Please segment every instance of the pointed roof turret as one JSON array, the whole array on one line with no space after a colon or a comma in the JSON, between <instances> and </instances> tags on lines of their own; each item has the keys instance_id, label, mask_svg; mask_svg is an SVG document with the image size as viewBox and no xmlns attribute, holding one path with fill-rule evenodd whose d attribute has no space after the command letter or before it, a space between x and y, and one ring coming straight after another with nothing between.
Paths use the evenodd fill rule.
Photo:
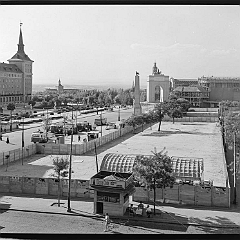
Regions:
<instances>
[{"instance_id":1,"label":"pointed roof turret","mask_svg":"<svg viewBox=\"0 0 240 240\"><path fill-rule=\"evenodd\" d=\"M20 23L20 33L19 37L18 52L20 53L24 53L24 47L22 33L21 29L22 23Z\"/></svg>"},{"instance_id":2,"label":"pointed roof turret","mask_svg":"<svg viewBox=\"0 0 240 240\"><path fill-rule=\"evenodd\" d=\"M20 23L20 31L19 38L18 49L17 53L9 60L24 60L34 62L28 57L29 56L25 54L24 49L23 39L22 35L22 31L21 29L22 23Z\"/></svg>"}]
</instances>

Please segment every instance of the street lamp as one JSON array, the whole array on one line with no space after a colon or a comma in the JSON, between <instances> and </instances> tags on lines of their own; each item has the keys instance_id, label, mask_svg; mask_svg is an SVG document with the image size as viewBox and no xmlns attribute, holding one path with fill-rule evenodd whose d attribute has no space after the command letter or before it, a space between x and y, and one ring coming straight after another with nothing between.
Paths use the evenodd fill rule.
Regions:
<instances>
[{"instance_id":1,"label":"street lamp","mask_svg":"<svg viewBox=\"0 0 240 240\"><path fill-rule=\"evenodd\" d=\"M234 191L234 195L233 204L234 204L238 203L236 201L236 132L234 132L233 141L233 146L234 162L234 174L233 178L234 182L233 181Z\"/></svg>"},{"instance_id":2,"label":"street lamp","mask_svg":"<svg viewBox=\"0 0 240 240\"><path fill-rule=\"evenodd\" d=\"M122 106L119 105L118 117L118 121L120 121L120 107Z\"/></svg>"},{"instance_id":3,"label":"street lamp","mask_svg":"<svg viewBox=\"0 0 240 240\"><path fill-rule=\"evenodd\" d=\"M101 123L101 138L102 136L102 110L100 115Z\"/></svg>"},{"instance_id":4,"label":"street lamp","mask_svg":"<svg viewBox=\"0 0 240 240\"><path fill-rule=\"evenodd\" d=\"M22 164L23 166L24 152L24 144L25 146L24 141L24 117L25 119L24 114L26 113L23 114L22 127ZM25 110L25 106L24 104L24 108Z\"/></svg>"},{"instance_id":5,"label":"street lamp","mask_svg":"<svg viewBox=\"0 0 240 240\"><path fill-rule=\"evenodd\" d=\"M68 191L68 205L67 212L71 212L70 202L71 186L71 181L72 165L72 152L73 136L74 125L73 120L73 105L72 108L72 125L71 140L70 155L69 171L69 176Z\"/></svg>"}]
</instances>

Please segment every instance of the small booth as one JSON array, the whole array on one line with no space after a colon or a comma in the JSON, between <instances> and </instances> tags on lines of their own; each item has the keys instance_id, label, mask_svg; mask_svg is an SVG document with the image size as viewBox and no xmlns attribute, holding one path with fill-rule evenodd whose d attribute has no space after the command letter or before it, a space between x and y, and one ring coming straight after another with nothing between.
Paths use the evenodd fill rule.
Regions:
<instances>
[{"instance_id":1,"label":"small booth","mask_svg":"<svg viewBox=\"0 0 240 240\"><path fill-rule=\"evenodd\" d=\"M129 196L133 194L135 190L133 182L133 177L132 170L135 160L136 156L115 154L109 153L104 156L99 172L90 179L90 185L94 190L94 213L99 214L105 214L106 212L110 215L119 216L123 216L127 209L129 205Z\"/></svg>"}]
</instances>

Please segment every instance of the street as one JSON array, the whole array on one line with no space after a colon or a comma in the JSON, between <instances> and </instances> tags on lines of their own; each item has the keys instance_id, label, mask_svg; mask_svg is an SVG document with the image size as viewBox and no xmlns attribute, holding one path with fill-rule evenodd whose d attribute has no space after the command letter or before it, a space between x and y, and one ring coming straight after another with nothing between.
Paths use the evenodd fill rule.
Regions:
<instances>
[{"instance_id":1,"label":"street","mask_svg":"<svg viewBox=\"0 0 240 240\"><path fill-rule=\"evenodd\" d=\"M3 141L0 141L0 152L10 151L11 150L16 149L21 147L22 139L22 130L18 130L18 131L3 134ZM31 134L39 129L43 130L42 125L44 124L41 122L39 123L25 124L24 127L24 138L25 146L32 144L31 141ZM79 111L78 113L77 122L80 122L87 121L92 124L94 123L94 119L96 118L100 118L100 113L95 113L85 114L79 115ZM116 107L113 112L105 111L102 114L102 118L107 118L108 123L109 122L114 122L118 121L119 111ZM130 109L120 109L120 119L126 119L131 116L133 112L133 108L128 108ZM105 126L102 126L103 134L104 135L108 133L110 131L106 130L105 131ZM54 123L63 121L63 119L52 120L53 124ZM67 114L69 119L71 119L72 112L68 112ZM8 145L6 142L7 135L9 138L10 142ZM97 130L101 130L101 126L97 126ZM143 107L143 112L145 111L146 107ZM74 115L75 117L75 112Z\"/></svg>"}]
</instances>

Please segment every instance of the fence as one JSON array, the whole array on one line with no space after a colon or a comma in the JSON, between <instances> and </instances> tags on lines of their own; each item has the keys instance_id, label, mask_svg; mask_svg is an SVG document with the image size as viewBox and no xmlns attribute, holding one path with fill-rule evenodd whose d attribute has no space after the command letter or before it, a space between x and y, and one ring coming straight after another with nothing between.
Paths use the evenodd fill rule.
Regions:
<instances>
[{"instance_id":1,"label":"fence","mask_svg":"<svg viewBox=\"0 0 240 240\"><path fill-rule=\"evenodd\" d=\"M174 185L173 188L166 187L165 189L156 188L156 202L161 202L165 201L167 203L180 203L192 205L207 206L230 207L230 197L229 199L230 192L230 188L226 187L220 187L212 186L212 187L188 185L184 184L185 185ZM133 195L133 200L136 201L153 202L153 191L145 189L142 187L135 187L136 191Z\"/></svg>"},{"instance_id":2,"label":"fence","mask_svg":"<svg viewBox=\"0 0 240 240\"><path fill-rule=\"evenodd\" d=\"M177 122L217 122L219 121L218 117L189 117L185 116L187 117L178 118L174 118L174 121ZM173 119L168 116L164 116L163 122L164 121L173 121L171 120Z\"/></svg>"},{"instance_id":3,"label":"fence","mask_svg":"<svg viewBox=\"0 0 240 240\"><path fill-rule=\"evenodd\" d=\"M4 165L9 164L9 163L18 161L31 156L35 154L36 154L36 146L34 143L23 148L20 148L5 152L0 153L0 165Z\"/></svg>"},{"instance_id":4,"label":"fence","mask_svg":"<svg viewBox=\"0 0 240 240\"><path fill-rule=\"evenodd\" d=\"M133 131L133 127L129 126L124 126L126 127L117 130L101 137L91 141L81 144L73 144L72 147L72 154L75 155L80 155L92 150L95 148L94 142L96 142L96 147L97 147L101 146L126 134L132 131ZM51 143L45 144L37 143L36 145L37 149L37 153L45 154L50 155L68 155L70 152L71 145L69 144L59 144ZM138 126L135 130L135 131L139 131L142 127L142 126ZM149 127L149 125L144 125L143 130Z\"/></svg>"},{"instance_id":5,"label":"fence","mask_svg":"<svg viewBox=\"0 0 240 240\"><path fill-rule=\"evenodd\" d=\"M0 176L0 192L5 193L23 193L41 195L47 195L58 196L58 180L54 178L44 178L22 177ZM76 197L93 198L94 196L94 191L89 185L89 180L83 180L75 179L71 181L71 189L70 193L72 197ZM60 179L60 196L68 196L68 179Z\"/></svg>"}]
</instances>

